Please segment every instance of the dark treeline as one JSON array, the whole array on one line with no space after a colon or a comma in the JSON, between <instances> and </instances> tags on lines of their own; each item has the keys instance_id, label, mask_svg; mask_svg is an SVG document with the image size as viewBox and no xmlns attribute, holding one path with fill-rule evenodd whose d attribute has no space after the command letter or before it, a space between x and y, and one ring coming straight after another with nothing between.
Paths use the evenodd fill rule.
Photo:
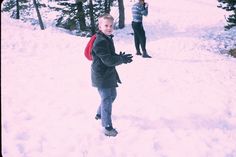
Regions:
<instances>
[{"instance_id":1,"label":"dark treeline","mask_svg":"<svg viewBox=\"0 0 236 157\"><path fill-rule=\"evenodd\" d=\"M102 14L106 13L110 13L112 7L117 7L118 11L118 17L115 21L115 29L121 29L125 27L125 21L124 4L123 0L73 0L75 1L67 0L49 0L50 3L44 4L43 1L37 0L5 0L2 4L1 11L11 12L11 17L17 19L30 20L24 17L31 15L33 11L38 13L37 14L38 19L34 19L33 23L39 24L41 29L45 29L43 22L43 17L44 17L43 13L40 13L40 9L47 8L54 11L58 11L59 15L55 20L56 26L64 28L71 31L76 31L76 34L82 36L90 36L96 32L98 28L97 27L97 23L98 17ZM217 7L224 9L232 13L227 17L225 17L227 22L225 29L228 30L235 26L236 26L236 0L218 0L219 4ZM53 4L55 5L48 5Z\"/></svg>"},{"instance_id":2,"label":"dark treeline","mask_svg":"<svg viewBox=\"0 0 236 157\"><path fill-rule=\"evenodd\" d=\"M90 36L96 32L98 28L97 27L98 17L102 14L106 13L110 13L112 7L116 7L119 11L118 19L115 19L115 29L120 29L125 27L125 20L124 7L123 0L77 0L73 1L65 0L54 0L46 4L39 0L33 0L33 5L31 0L6 0L2 5L2 11L11 12L11 17L17 19L21 19L28 20L25 18L27 14L28 15L32 14L33 11L37 12L37 18L38 16L37 22L33 22L39 24L42 30L43 28L44 30L43 19L44 16L42 11L40 14L40 9L47 8L53 11L58 11L59 15L55 20L56 26L64 28L71 31L76 31L76 34L82 36ZM55 5L48 5L53 4Z\"/></svg>"}]
</instances>

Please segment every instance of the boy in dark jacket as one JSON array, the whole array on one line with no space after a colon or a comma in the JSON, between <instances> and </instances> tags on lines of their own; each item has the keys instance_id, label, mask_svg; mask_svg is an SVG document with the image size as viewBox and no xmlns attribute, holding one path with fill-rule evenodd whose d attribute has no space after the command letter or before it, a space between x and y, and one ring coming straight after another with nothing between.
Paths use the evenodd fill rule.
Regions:
<instances>
[{"instance_id":1,"label":"boy in dark jacket","mask_svg":"<svg viewBox=\"0 0 236 157\"><path fill-rule=\"evenodd\" d=\"M113 128L111 114L112 116L112 104L116 97L117 96L116 87L118 87L118 83L121 83L120 79L116 70L115 66L125 63L126 64L132 62L132 55L130 54L120 53L119 55L115 53L115 49L112 37L113 27L113 23L114 19L110 14L106 14L99 17L99 31L96 35L96 39L93 44L92 55L93 61L91 67L91 73L92 85L97 88L101 98L101 103L97 110L96 119L101 119L104 130L104 134L108 136L115 136L118 134L117 130Z\"/></svg>"},{"instance_id":2,"label":"boy in dark jacket","mask_svg":"<svg viewBox=\"0 0 236 157\"><path fill-rule=\"evenodd\" d=\"M132 15L133 19L132 22L132 26L134 33L134 38L136 51L136 55L141 55L145 58L151 58L151 56L149 56L146 50L146 39L145 32L143 26L142 19L143 21L143 16L147 16L148 14L148 2L147 4L144 0L140 0L132 6ZM141 44L141 48L143 53L143 55L140 51L140 46Z\"/></svg>"}]
</instances>

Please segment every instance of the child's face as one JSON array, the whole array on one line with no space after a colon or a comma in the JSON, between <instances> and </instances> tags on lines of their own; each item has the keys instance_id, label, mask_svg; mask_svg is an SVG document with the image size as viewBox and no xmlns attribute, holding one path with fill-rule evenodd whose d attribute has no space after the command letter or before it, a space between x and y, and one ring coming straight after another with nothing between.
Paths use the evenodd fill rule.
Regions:
<instances>
[{"instance_id":1,"label":"child's face","mask_svg":"<svg viewBox=\"0 0 236 157\"><path fill-rule=\"evenodd\" d=\"M100 23L99 24L99 30L101 31L106 35L111 35L113 31L113 21L108 19L101 19Z\"/></svg>"}]
</instances>

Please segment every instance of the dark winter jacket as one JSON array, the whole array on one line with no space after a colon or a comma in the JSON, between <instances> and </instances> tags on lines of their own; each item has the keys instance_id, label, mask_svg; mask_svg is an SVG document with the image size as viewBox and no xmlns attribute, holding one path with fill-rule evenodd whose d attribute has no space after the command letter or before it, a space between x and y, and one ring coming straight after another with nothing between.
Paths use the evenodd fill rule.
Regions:
<instances>
[{"instance_id":1,"label":"dark winter jacket","mask_svg":"<svg viewBox=\"0 0 236 157\"><path fill-rule=\"evenodd\" d=\"M115 53L115 49L113 41L112 36L107 36L101 32L96 33L96 39L93 45L92 53L93 61L91 67L91 73L92 85L95 87L101 88L105 88L118 87L117 83L121 83L120 79L116 70L115 66L119 65L123 63L122 60L121 56Z\"/></svg>"}]
</instances>

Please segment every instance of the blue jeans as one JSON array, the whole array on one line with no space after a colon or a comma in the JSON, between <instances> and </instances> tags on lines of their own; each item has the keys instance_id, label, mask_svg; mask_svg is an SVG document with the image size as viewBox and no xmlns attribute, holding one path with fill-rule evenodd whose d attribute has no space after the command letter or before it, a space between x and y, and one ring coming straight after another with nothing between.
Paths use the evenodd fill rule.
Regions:
<instances>
[{"instance_id":1,"label":"blue jeans","mask_svg":"<svg viewBox=\"0 0 236 157\"><path fill-rule=\"evenodd\" d=\"M103 127L107 127L112 126L112 121L111 117L112 111L112 104L114 101L117 95L116 88L117 87L112 87L114 88L98 88L98 91L100 95L101 99L101 103L99 107L98 106L97 114L100 114L101 116L102 125Z\"/></svg>"}]
</instances>

